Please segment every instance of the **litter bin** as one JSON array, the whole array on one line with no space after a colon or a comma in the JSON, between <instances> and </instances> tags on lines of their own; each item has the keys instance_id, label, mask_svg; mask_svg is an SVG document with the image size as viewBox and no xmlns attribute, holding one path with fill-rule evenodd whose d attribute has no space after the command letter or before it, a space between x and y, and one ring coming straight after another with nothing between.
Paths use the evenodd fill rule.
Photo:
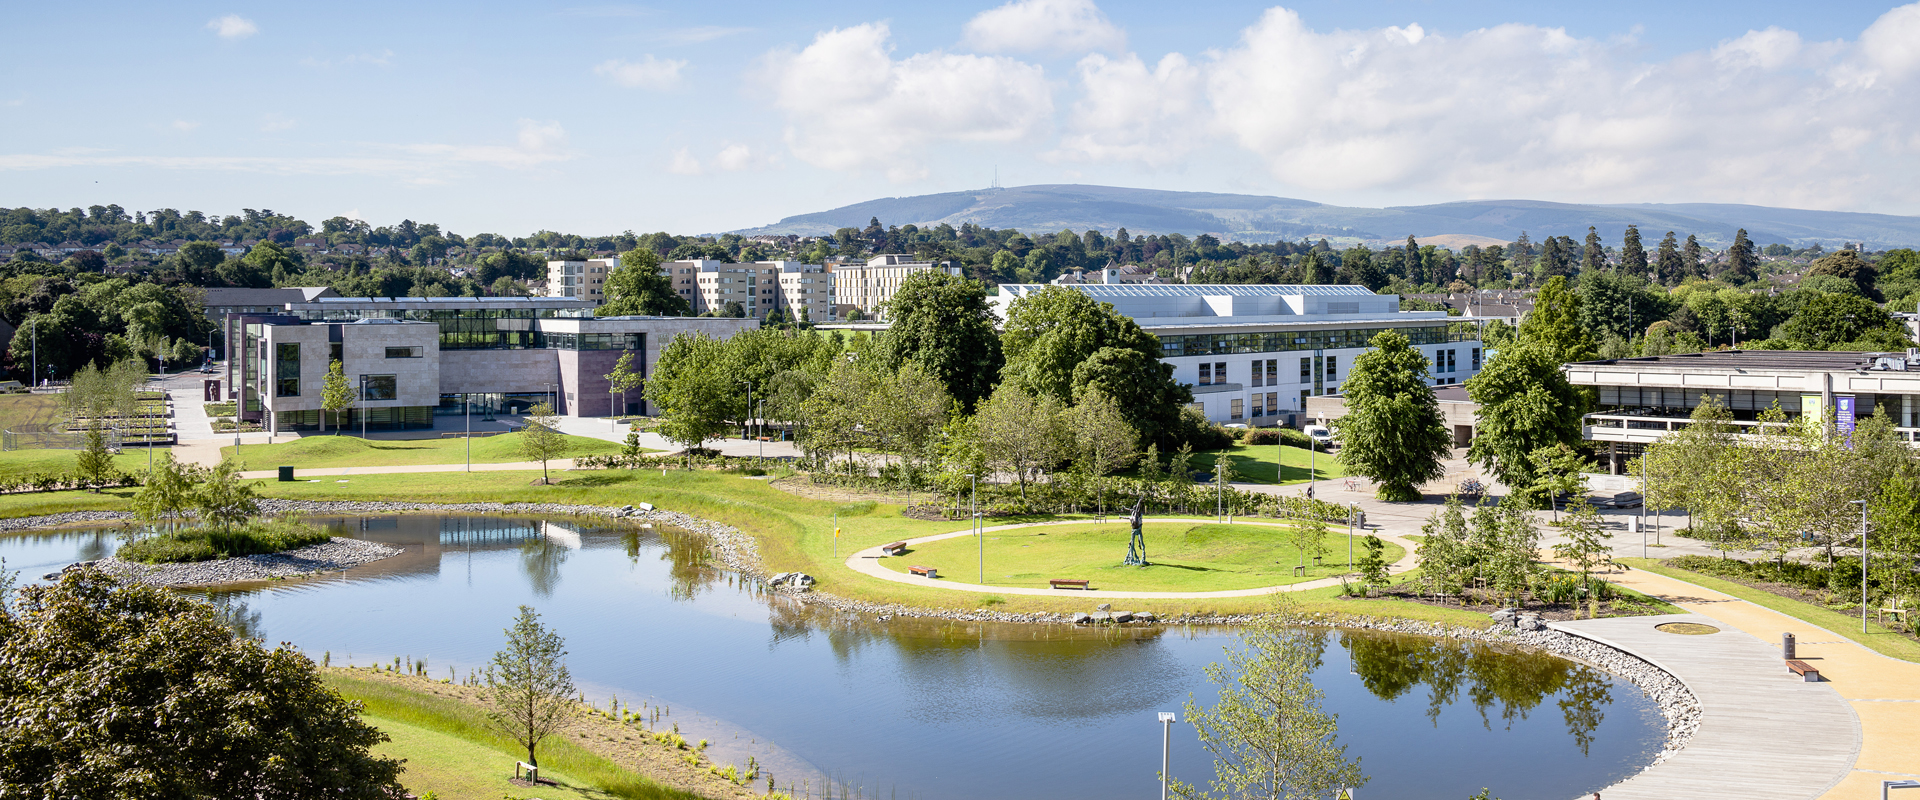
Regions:
<instances>
[{"instance_id":1,"label":"litter bin","mask_svg":"<svg viewBox=\"0 0 1920 800\"><path fill-rule=\"evenodd\" d=\"M291 482L295 480L294 475L294 466L280 466L278 469L278 480L282 482Z\"/></svg>"}]
</instances>

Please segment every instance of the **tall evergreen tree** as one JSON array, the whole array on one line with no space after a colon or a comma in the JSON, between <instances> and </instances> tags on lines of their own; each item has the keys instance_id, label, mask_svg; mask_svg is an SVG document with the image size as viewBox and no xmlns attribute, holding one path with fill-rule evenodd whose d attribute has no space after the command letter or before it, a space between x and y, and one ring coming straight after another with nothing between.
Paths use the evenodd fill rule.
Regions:
<instances>
[{"instance_id":1,"label":"tall evergreen tree","mask_svg":"<svg viewBox=\"0 0 1920 800\"><path fill-rule=\"evenodd\" d=\"M1705 277L1702 262L1702 250L1696 235L1689 234L1682 252L1683 278L1698 277Z\"/></svg>"},{"instance_id":2,"label":"tall evergreen tree","mask_svg":"<svg viewBox=\"0 0 1920 800\"><path fill-rule=\"evenodd\" d=\"M1430 279L1425 269L1420 247L1413 236L1409 234L1405 246L1404 255L1405 273L1409 281L1418 284L1429 283Z\"/></svg>"},{"instance_id":3,"label":"tall evergreen tree","mask_svg":"<svg viewBox=\"0 0 1920 800\"><path fill-rule=\"evenodd\" d=\"M1648 272L1648 260L1637 225L1629 224L1625 231L1620 261L1617 267L1623 267L1629 274L1645 278Z\"/></svg>"},{"instance_id":4,"label":"tall evergreen tree","mask_svg":"<svg viewBox=\"0 0 1920 800\"><path fill-rule=\"evenodd\" d=\"M1582 254L1582 274L1591 274L1600 271L1606 261L1604 250L1595 226L1590 226L1586 237Z\"/></svg>"},{"instance_id":5,"label":"tall evergreen tree","mask_svg":"<svg viewBox=\"0 0 1920 800\"><path fill-rule=\"evenodd\" d=\"M1758 279L1758 257L1745 229L1739 229L1732 245L1728 250L1726 264L1716 277L1730 284L1739 285L1750 283Z\"/></svg>"},{"instance_id":6,"label":"tall evergreen tree","mask_svg":"<svg viewBox=\"0 0 1920 800\"><path fill-rule=\"evenodd\" d=\"M1535 308L1526 316L1518 331L1523 342L1537 343L1547 347L1559 364L1593 359L1595 351L1594 340L1580 317L1581 302L1579 296L1573 292L1565 276L1556 276L1549 279L1536 296Z\"/></svg>"},{"instance_id":7,"label":"tall evergreen tree","mask_svg":"<svg viewBox=\"0 0 1920 800\"><path fill-rule=\"evenodd\" d=\"M1670 286L1677 285L1684 277L1684 262L1679 251L1675 231L1668 231L1658 246L1655 268L1657 279L1660 283Z\"/></svg>"},{"instance_id":8,"label":"tall evergreen tree","mask_svg":"<svg viewBox=\"0 0 1920 800\"><path fill-rule=\"evenodd\" d=\"M1512 266L1514 271L1525 273L1533 272L1535 251L1527 232L1523 230L1517 239L1508 246L1508 255L1512 260Z\"/></svg>"}]
</instances>

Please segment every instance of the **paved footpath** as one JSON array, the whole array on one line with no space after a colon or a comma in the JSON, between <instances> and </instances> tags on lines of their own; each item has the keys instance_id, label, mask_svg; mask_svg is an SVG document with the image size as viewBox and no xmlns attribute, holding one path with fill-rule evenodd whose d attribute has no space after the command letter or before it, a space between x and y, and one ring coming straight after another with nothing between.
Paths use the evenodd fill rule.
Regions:
<instances>
[{"instance_id":1,"label":"paved footpath","mask_svg":"<svg viewBox=\"0 0 1920 800\"><path fill-rule=\"evenodd\" d=\"M1867 800L1878 797L1881 780L1920 779L1920 665L1883 656L1830 631L1755 604L1685 582L1640 570L1608 575L1611 581L1663 599L1725 632L1707 636L1679 636L1650 632L1650 624L1674 617L1559 623L1555 626L1596 638L1611 636L1675 674L1708 703L1699 736L1673 760L1605 793L1606 799L1650 797L1821 798L1825 800ZM1808 684L1785 670L1778 647L1783 631L1797 634L1797 657L1818 668L1824 682ZM1688 781L1668 775L1685 765Z\"/></svg>"},{"instance_id":2,"label":"paved footpath","mask_svg":"<svg viewBox=\"0 0 1920 800\"><path fill-rule=\"evenodd\" d=\"M878 562L885 556L879 546L856 552L845 561L849 569L877 578L905 584L952 590L985 593L1069 597L1080 596L1083 591L987 585L944 579L932 579L888 569ZM1257 596L1286 591L1298 591L1338 586L1338 578L1325 578L1291 584L1236 590L1205 592L1167 592L1106 590L1096 587L1084 593L1094 598L1135 599L1191 599ZM1401 573L1413 568L1415 543L1394 534L1373 532L1382 538L1404 548L1406 554L1388 568L1390 573ZM1088 524L1089 520L991 526L984 529L984 533L1059 525ZM904 539L908 546L973 535L970 529L956 532ZM1193 518L1145 518L1146 523L1196 523ZM1234 521L1235 525L1285 527L1282 523L1246 521ZM957 576L967 572L964 568L952 572Z\"/></svg>"}]
</instances>

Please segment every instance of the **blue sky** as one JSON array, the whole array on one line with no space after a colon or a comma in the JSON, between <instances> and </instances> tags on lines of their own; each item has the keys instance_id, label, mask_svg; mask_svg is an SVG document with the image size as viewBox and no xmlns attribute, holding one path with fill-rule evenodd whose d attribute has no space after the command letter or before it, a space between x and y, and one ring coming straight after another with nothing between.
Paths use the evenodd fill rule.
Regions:
<instances>
[{"instance_id":1,"label":"blue sky","mask_svg":"<svg viewBox=\"0 0 1920 800\"><path fill-rule=\"evenodd\" d=\"M1289 196L1349 205L1395 205L1507 196L1575 202L1729 202L1904 214L1920 213L1911 189L1920 173L1920 6L1787 3L1169 3L1042 0L972 4L714 2L694 4L36 4L12 9L0 101L0 205L167 207L222 213L265 207L315 220L342 213L386 225L408 216L466 232L718 232L865 199L985 187L996 169L1005 185L1070 182Z\"/></svg>"}]
</instances>

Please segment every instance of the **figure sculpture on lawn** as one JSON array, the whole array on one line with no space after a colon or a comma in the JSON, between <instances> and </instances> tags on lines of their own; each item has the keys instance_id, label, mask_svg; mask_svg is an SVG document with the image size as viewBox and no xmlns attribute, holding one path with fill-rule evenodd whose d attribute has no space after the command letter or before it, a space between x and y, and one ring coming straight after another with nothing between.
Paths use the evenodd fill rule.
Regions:
<instances>
[{"instance_id":1,"label":"figure sculpture on lawn","mask_svg":"<svg viewBox=\"0 0 1920 800\"><path fill-rule=\"evenodd\" d=\"M1142 529L1143 521L1142 515L1144 500L1143 495L1137 501L1130 514L1131 534L1128 551L1124 564L1132 566L1147 566L1144 538Z\"/></svg>"}]
</instances>

